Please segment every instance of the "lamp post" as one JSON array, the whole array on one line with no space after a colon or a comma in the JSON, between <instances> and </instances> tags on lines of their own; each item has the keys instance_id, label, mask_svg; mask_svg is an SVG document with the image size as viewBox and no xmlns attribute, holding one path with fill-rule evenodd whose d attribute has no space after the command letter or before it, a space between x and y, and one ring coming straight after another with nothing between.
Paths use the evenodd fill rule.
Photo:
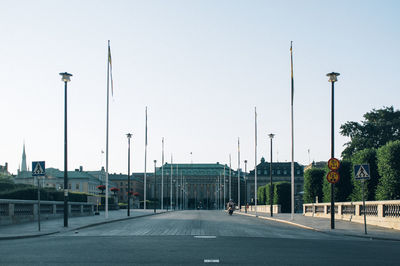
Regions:
<instances>
[{"instance_id":1,"label":"lamp post","mask_svg":"<svg viewBox=\"0 0 400 266\"><path fill-rule=\"evenodd\" d=\"M270 165L270 214L272 218L273 216L273 192L272 175L272 155L273 157L272 148L272 141L275 135L275 134L270 133L272 134L269 134L270 142L270 150L271 155L270 160L271 158Z\"/></svg>"},{"instance_id":2,"label":"lamp post","mask_svg":"<svg viewBox=\"0 0 400 266\"><path fill-rule=\"evenodd\" d=\"M132 136L132 134L130 133L126 134L126 135L128 139L128 176L127 174L128 180L128 201L127 212L127 216L130 216L130 194L131 190L130 179L130 140Z\"/></svg>"},{"instance_id":3,"label":"lamp post","mask_svg":"<svg viewBox=\"0 0 400 266\"><path fill-rule=\"evenodd\" d=\"M157 189L156 191L157 182L156 167L156 162L158 161L154 160L154 200L153 198L154 202L154 213L156 213L156 201L157 197L156 195Z\"/></svg>"},{"instance_id":4,"label":"lamp post","mask_svg":"<svg viewBox=\"0 0 400 266\"><path fill-rule=\"evenodd\" d=\"M60 73L58 74L62 76L62 81L64 82L65 86L65 93L64 120L64 227L68 227L68 172L67 161L68 163L67 154L67 84L70 80L71 74L64 72L65 73Z\"/></svg>"},{"instance_id":5,"label":"lamp post","mask_svg":"<svg viewBox=\"0 0 400 266\"><path fill-rule=\"evenodd\" d=\"M246 177L247 173L247 160L244 160L245 166L244 181L245 179L245 213L247 213L247 175Z\"/></svg>"},{"instance_id":6,"label":"lamp post","mask_svg":"<svg viewBox=\"0 0 400 266\"><path fill-rule=\"evenodd\" d=\"M332 72L325 75L329 77L329 82L331 82L331 158L334 158L334 84L337 80L337 76L341 75L338 73ZM334 198L334 183L331 183L331 229L335 228L335 217Z\"/></svg>"}]
</instances>

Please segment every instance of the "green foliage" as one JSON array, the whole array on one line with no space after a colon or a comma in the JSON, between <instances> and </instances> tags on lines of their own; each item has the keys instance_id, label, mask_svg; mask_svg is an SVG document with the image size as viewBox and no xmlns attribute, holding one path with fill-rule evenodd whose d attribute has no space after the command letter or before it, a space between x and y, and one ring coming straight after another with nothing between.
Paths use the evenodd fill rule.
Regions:
<instances>
[{"instance_id":1,"label":"green foliage","mask_svg":"<svg viewBox=\"0 0 400 266\"><path fill-rule=\"evenodd\" d=\"M345 202L351 200L351 195L353 190L352 169L352 163L346 160L342 160L338 172L340 177L339 181L335 184L334 189L334 196L335 202ZM323 184L323 202L331 202L331 184L327 181L325 173Z\"/></svg>"},{"instance_id":2,"label":"green foliage","mask_svg":"<svg viewBox=\"0 0 400 266\"><path fill-rule=\"evenodd\" d=\"M283 182L278 182L273 184L274 186L274 204L277 204L281 205L281 210L283 213L287 213L291 211L291 185L289 182L281 181Z\"/></svg>"},{"instance_id":3,"label":"green foliage","mask_svg":"<svg viewBox=\"0 0 400 266\"><path fill-rule=\"evenodd\" d=\"M8 199L29 200L37 200L37 188L30 186L20 187L18 183L15 188L0 192L0 199ZM40 189L40 194L41 200L48 201L64 201L64 195L62 191L57 191L54 189L47 189ZM69 192L69 202L87 202L87 198L88 194L83 193L79 193Z\"/></svg>"},{"instance_id":4,"label":"green foliage","mask_svg":"<svg viewBox=\"0 0 400 266\"><path fill-rule=\"evenodd\" d=\"M323 193L322 189L323 185L323 180L325 176L326 172L324 169L316 168L312 168L305 171L304 176L304 195L303 197L304 203L312 203L316 200L315 199L317 195L320 202L323 198Z\"/></svg>"},{"instance_id":5,"label":"green foliage","mask_svg":"<svg viewBox=\"0 0 400 266\"><path fill-rule=\"evenodd\" d=\"M381 175L376 192L376 200L389 200L400 199L400 141L388 142L385 146L378 149L377 153L378 161L378 170L380 175Z\"/></svg>"},{"instance_id":6,"label":"green foliage","mask_svg":"<svg viewBox=\"0 0 400 266\"><path fill-rule=\"evenodd\" d=\"M270 197L271 193L271 188L270 184L266 184L268 185L265 185L265 197L266 199L265 204L268 205L271 203ZM273 185L274 187L274 182Z\"/></svg>"},{"instance_id":7,"label":"green foliage","mask_svg":"<svg viewBox=\"0 0 400 266\"><path fill-rule=\"evenodd\" d=\"M258 204L262 205L266 203L266 199L265 190L266 190L265 186L260 186L262 187L258 187L257 194L257 196Z\"/></svg>"},{"instance_id":8,"label":"green foliage","mask_svg":"<svg viewBox=\"0 0 400 266\"><path fill-rule=\"evenodd\" d=\"M1 179L0 182L0 193L12 190L26 188L33 188L33 186L32 185L22 184L16 184L10 179Z\"/></svg>"},{"instance_id":9,"label":"green foliage","mask_svg":"<svg viewBox=\"0 0 400 266\"><path fill-rule=\"evenodd\" d=\"M365 164L369 164L370 170L370 179L364 181L365 185L364 191L365 195L365 200L370 201L375 201L375 195L378 183L380 179L380 176L378 172L377 157L377 150L372 148L370 149L366 149L357 152L353 155L352 160L353 165ZM362 201L362 183L363 181L354 179L354 166L352 175L353 179L354 187L351 197L352 201Z\"/></svg>"},{"instance_id":10,"label":"green foliage","mask_svg":"<svg viewBox=\"0 0 400 266\"><path fill-rule=\"evenodd\" d=\"M343 158L351 159L353 154L359 151L369 148L378 148L384 145L388 142L398 140L400 137L400 110L395 110L392 105L391 107L385 107L382 109L375 109L363 115L364 119L361 123L349 121L342 125L340 133L344 136L350 137L350 141L344 145L347 146L342 153Z\"/></svg>"}]
</instances>

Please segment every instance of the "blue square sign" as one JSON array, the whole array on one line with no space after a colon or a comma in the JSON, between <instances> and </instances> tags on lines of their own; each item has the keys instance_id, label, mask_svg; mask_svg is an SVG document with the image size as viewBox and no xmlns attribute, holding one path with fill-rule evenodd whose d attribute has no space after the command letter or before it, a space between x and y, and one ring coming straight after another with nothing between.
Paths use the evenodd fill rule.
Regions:
<instances>
[{"instance_id":1,"label":"blue square sign","mask_svg":"<svg viewBox=\"0 0 400 266\"><path fill-rule=\"evenodd\" d=\"M45 161L39 161L35 162L32 162L32 176L44 176L45 174Z\"/></svg>"}]
</instances>

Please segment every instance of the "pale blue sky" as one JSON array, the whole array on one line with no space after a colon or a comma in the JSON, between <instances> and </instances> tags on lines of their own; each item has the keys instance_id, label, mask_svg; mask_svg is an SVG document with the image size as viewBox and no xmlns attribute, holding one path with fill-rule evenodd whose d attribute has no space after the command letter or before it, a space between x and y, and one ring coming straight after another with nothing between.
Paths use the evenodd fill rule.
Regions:
<instances>
[{"instance_id":1,"label":"pale blue sky","mask_svg":"<svg viewBox=\"0 0 400 266\"><path fill-rule=\"evenodd\" d=\"M47 167L63 168L63 156L64 90L58 73L66 71L73 74L68 93L69 170L81 166L88 170L99 169L102 161L101 150L105 150L106 84L107 40L110 39L113 59L114 97L110 104L110 172L127 172L127 132L133 132L132 170L136 172L144 170L144 108L148 105L149 121L148 171L152 171L154 158L161 162L161 138L165 136L165 150L168 161L172 152L175 162L190 162L190 151L194 162L214 162L227 163L231 152L233 167L237 168L237 138L241 137L241 159L249 160L249 169L254 168L254 105L258 111L258 154L269 160L269 146L268 133L277 133L274 142L274 160L290 161L290 41L294 41L295 85L295 160L302 164L309 163L308 148L311 160L328 160L330 155L330 85L325 74L332 71L341 72L335 95L336 156L339 156L347 139L339 135L339 126L347 121L360 121L364 113L376 108L393 105L397 109L399 96L397 67L400 57L398 50L400 43L400 1L155 1L0 1L1 58L0 71L0 110L2 125L0 144L0 164L9 163L11 172L15 173L21 161L22 146L25 139L28 163L34 160L45 160Z\"/></svg>"}]
</instances>

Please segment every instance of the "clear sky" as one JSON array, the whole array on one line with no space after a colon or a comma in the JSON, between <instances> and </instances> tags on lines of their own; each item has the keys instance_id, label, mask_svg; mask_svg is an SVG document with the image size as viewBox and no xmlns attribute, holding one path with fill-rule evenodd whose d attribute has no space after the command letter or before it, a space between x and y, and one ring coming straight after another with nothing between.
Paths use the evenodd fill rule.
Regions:
<instances>
[{"instance_id":1,"label":"clear sky","mask_svg":"<svg viewBox=\"0 0 400 266\"><path fill-rule=\"evenodd\" d=\"M241 142L241 159L249 162L248 169L254 169L254 106L258 112L258 158L264 157L270 161L268 133L275 133L273 160L291 161L290 122L290 41L293 41L295 89L295 160L302 164L330 159L330 116L331 88L325 73L333 71L341 73L335 87L336 158L340 156L347 139L339 135L339 126L347 121L360 121L363 114L374 108L393 105L398 110L400 95L398 75L400 36L400 1L241 1L237 0L104 1L11 1L1 0L0 5L1 58L0 69L0 111L1 117L0 164L9 163L10 172L16 173L21 160L22 148L25 140L28 165L37 160L46 160L46 166L63 169L64 117L64 87L58 72L68 72L74 74L68 86L68 124L69 170L82 166L86 170L95 170L105 163L105 149L107 40L111 40L114 86L114 96L110 102L110 143L109 164L110 172L127 173L127 132L133 133L131 169L136 172L144 170L144 158L145 106L148 106L148 171L152 171L154 159L161 162L161 138L165 136L165 155L169 162L172 152L175 162L190 163L192 151L193 162L228 163L232 153L232 167L237 168L237 137Z\"/></svg>"}]
</instances>

